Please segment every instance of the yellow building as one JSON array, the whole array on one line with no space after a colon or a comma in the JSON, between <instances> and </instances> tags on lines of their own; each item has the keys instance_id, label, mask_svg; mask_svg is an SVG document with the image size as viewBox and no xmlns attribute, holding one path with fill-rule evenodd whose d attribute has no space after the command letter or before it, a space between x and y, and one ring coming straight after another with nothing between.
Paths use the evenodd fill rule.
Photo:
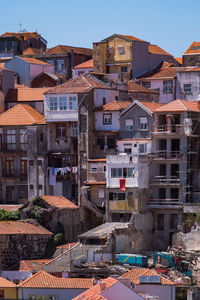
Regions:
<instances>
[{"instance_id":1,"label":"yellow building","mask_svg":"<svg viewBox=\"0 0 200 300\"><path fill-rule=\"evenodd\" d=\"M3 299L18 299L18 293L16 284L15 284L12 282L2 277L0 277L0 298Z\"/></svg>"}]
</instances>

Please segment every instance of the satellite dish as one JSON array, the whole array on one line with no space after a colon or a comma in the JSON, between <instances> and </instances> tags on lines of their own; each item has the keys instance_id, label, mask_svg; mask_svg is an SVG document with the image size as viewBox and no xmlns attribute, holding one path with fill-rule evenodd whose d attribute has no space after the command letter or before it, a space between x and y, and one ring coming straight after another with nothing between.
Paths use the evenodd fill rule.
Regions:
<instances>
[{"instance_id":1,"label":"satellite dish","mask_svg":"<svg viewBox=\"0 0 200 300\"><path fill-rule=\"evenodd\" d=\"M191 118L185 118L183 123L184 125L184 131L186 136L190 136L192 132L192 122Z\"/></svg>"}]
</instances>

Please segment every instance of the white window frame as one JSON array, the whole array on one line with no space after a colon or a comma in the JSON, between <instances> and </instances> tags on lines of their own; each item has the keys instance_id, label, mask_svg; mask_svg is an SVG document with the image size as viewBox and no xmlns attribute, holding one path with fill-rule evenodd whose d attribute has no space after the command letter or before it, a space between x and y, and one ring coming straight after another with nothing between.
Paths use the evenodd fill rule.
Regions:
<instances>
[{"instance_id":1,"label":"white window frame","mask_svg":"<svg viewBox=\"0 0 200 300\"><path fill-rule=\"evenodd\" d=\"M71 123L71 136L73 137L77 137L78 135L78 123Z\"/></svg>"},{"instance_id":2,"label":"white window frame","mask_svg":"<svg viewBox=\"0 0 200 300\"><path fill-rule=\"evenodd\" d=\"M98 166L95 164L91 164L90 167L91 173L98 173Z\"/></svg>"},{"instance_id":3,"label":"white window frame","mask_svg":"<svg viewBox=\"0 0 200 300\"><path fill-rule=\"evenodd\" d=\"M112 114L110 113L103 113L103 124L107 125L105 124L107 124L111 125L112 123Z\"/></svg>"},{"instance_id":4,"label":"white window frame","mask_svg":"<svg viewBox=\"0 0 200 300\"><path fill-rule=\"evenodd\" d=\"M192 84L188 83L185 83L183 86L184 93L189 94L192 92ZM190 87L190 89L187 88Z\"/></svg>"},{"instance_id":5,"label":"white window frame","mask_svg":"<svg viewBox=\"0 0 200 300\"><path fill-rule=\"evenodd\" d=\"M75 96L69 96L69 110L77 110L77 97Z\"/></svg>"},{"instance_id":6,"label":"white window frame","mask_svg":"<svg viewBox=\"0 0 200 300\"><path fill-rule=\"evenodd\" d=\"M62 111L66 111L67 109L67 97L59 97L59 110Z\"/></svg>"},{"instance_id":7,"label":"white window frame","mask_svg":"<svg viewBox=\"0 0 200 300\"><path fill-rule=\"evenodd\" d=\"M133 119L125 119L125 131L133 131Z\"/></svg>"},{"instance_id":8,"label":"white window frame","mask_svg":"<svg viewBox=\"0 0 200 300\"><path fill-rule=\"evenodd\" d=\"M147 131L148 129L148 118L146 117L140 117L139 120L139 127L140 131Z\"/></svg>"},{"instance_id":9,"label":"white window frame","mask_svg":"<svg viewBox=\"0 0 200 300\"><path fill-rule=\"evenodd\" d=\"M50 111L57 111L58 109L57 97L50 97L49 100L49 107Z\"/></svg>"},{"instance_id":10,"label":"white window frame","mask_svg":"<svg viewBox=\"0 0 200 300\"><path fill-rule=\"evenodd\" d=\"M149 144L145 143L140 143L139 146L139 154L146 154L147 152L147 145ZM143 150L142 148L143 146Z\"/></svg>"},{"instance_id":11,"label":"white window frame","mask_svg":"<svg viewBox=\"0 0 200 300\"><path fill-rule=\"evenodd\" d=\"M98 191L98 197L104 199L105 197L105 192L104 188L99 188Z\"/></svg>"}]
</instances>

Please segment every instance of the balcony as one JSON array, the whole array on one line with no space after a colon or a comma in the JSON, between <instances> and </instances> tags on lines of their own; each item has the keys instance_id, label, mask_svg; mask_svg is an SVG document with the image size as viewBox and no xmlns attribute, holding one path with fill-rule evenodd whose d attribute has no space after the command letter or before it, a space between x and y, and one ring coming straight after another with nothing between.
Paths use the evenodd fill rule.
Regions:
<instances>
[{"instance_id":1,"label":"balcony","mask_svg":"<svg viewBox=\"0 0 200 300\"><path fill-rule=\"evenodd\" d=\"M176 176L154 176L152 182L151 181L150 185L179 185L180 183L180 179Z\"/></svg>"},{"instance_id":2,"label":"balcony","mask_svg":"<svg viewBox=\"0 0 200 300\"><path fill-rule=\"evenodd\" d=\"M150 199L149 202L149 206L153 208L158 208L167 207L171 206L177 208L178 205L180 208L183 207L183 203L178 199L168 198L170 199Z\"/></svg>"},{"instance_id":3,"label":"balcony","mask_svg":"<svg viewBox=\"0 0 200 300\"><path fill-rule=\"evenodd\" d=\"M169 152L165 150L158 150L160 151L153 152L150 154L152 159L157 160L155 159L164 160L166 159L171 160L171 159L174 160L181 159L183 157L183 153L182 153L179 151L171 151Z\"/></svg>"},{"instance_id":4,"label":"balcony","mask_svg":"<svg viewBox=\"0 0 200 300\"><path fill-rule=\"evenodd\" d=\"M77 166L78 162L78 158L77 154L65 153L50 153L48 156L48 167L61 168L68 167Z\"/></svg>"},{"instance_id":5,"label":"balcony","mask_svg":"<svg viewBox=\"0 0 200 300\"><path fill-rule=\"evenodd\" d=\"M155 134L161 134L159 135L166 134L184 134L184 126L179 124L168 126L170 125L164 124L162 125L160 125L152 126L152 132L150 133Z\"/></svg>"}]
</instances>

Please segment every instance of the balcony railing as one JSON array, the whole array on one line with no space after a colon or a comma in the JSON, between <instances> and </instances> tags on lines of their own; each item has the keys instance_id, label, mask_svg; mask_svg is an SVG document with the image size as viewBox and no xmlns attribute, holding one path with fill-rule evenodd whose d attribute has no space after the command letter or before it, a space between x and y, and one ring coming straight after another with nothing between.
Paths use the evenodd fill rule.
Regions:
<instances>
[{"instance_id":1,"label":"balcony railing","mask_svg":"<svg viewBox=\"0 0 200 300\"><path fill-rule=\"evenodd\" d=\"M181 158L183 154L179 151L171 151L169 152L165 150L161 150L151 153L151 157L155 159L159 158L164 159L174 159Z\"/></svg>"},{"instance_id":2,"label":"balcony railing","mask_svg":"<svg viewBox=\"0 0 200 300\"><path fill-rule=\"evenodd\" d=\"M178 184L180 183L180 179L176 176L154 176L153 181L152 180L151 184Z\"/></svg>"},{"instance_id":3,"label":"balcony railing","mask_svg":"<svg viewBox=\"0 0 200 300\"><path fill-rule=\"evenodd\" d=\"M150 199L149 201L149 205L154 206L159 206L174 205L183 205L183 203L178 199L168 198L170 199Z\"/></svg>"},{"instance_id":4,"label":"balcony railing","mask_svg":"<svg viewBox=\"0 0 200 300\"><path fill-rule=\"evenodd\" d=\"M77 154L63 153L50 153L48 156L48 166L51 167L59 168L77 166L78 161L78 157Z\"/></svg>"},{"instance_id":5,"label":"balcony railing","mask_svg":"<svg viewBox=\"0 0 200 300\"><path fill-rule=\"evenodd\" d=\"M152 134L157 134L161 133L172 134L176 133L179 134L183 134L184 132L184 126L180 125L181 124L171 125L172 126L165 124L162 125L152 126Z\"/></svg>"}]
</instances>

